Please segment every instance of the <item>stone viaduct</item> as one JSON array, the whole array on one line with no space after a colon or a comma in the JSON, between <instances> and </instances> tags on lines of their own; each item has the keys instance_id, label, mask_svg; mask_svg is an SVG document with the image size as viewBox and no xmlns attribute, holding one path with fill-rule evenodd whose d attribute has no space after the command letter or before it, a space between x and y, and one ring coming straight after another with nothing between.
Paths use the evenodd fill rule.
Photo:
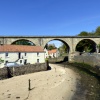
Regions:
<instances>
[{"instance_id":1,"label":"stone viaduct","mask_svg":"<svg viewBox=\"0 0 100 100\"><path fill-rule=\"evenodd\" d=\"M61 41L66 44L69 48L69 54L73 53L74 52L75 52L76 47L78 43L82 40L86 39L90 41L91 41L97 45L100 43L100 37L92 36L91 37L89 36L90 37L84 36L0 36L0 44L12 44L14 42L20 40L24 40L22 39L27 40L33 43L37 46L40 46L45 47L45 46L49 41L53 40L57 40Z\"/></svg>"}]
</instances>

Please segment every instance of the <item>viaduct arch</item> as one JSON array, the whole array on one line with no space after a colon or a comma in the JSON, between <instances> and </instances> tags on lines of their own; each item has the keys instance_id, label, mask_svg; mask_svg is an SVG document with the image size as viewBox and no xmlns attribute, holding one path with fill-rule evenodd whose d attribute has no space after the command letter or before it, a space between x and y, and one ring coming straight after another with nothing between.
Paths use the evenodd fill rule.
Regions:
<instances>
[{"instance_id":1,"label":"viaduct arch","mask_svg":"<svg viewBox=\"0 0 100 100\"><path fill-rule=\"evenodd\" d=\"M0 44L12 44L14 42L18 40L23 40L21 39L27 40L34 43L34 44L38 46L42 46L44 48L46 44L47 43L52 40L59 40L65 43L69 46L70 49L69 54L73 53L74 52L75 52L77 44L81 41L85 39L88 39L94 42L96 45L100 43L100 36L90 36L92 37L86 36L0 36Z\"/></svg>"},{"instance_id":2,"label":"viaduct arch","mask_svg":"<svg viewBox=\"0 0 100 100\"><path fill-rule=\"evenodd\" d=\"M76 49L74 50L78 51L83 52L84 50L84 46L88 47L87 48L91 47L91 49L92 47L91 52L96 52L97 46L96 48L97 44L92 40L88 39L84 39L80 41L78 41L80 42L76 45ZM85 43L85 44L82 48L82 44ZM81 48L77 48L79 45L80 47ZM86 48L85 47L85 49L86 49ZM80 50L78 50L78 49L79 49Z\"/></svg>"},{"instance_id":3,"label":"viaduct arch","mask_svg":"<svg viewBox=\"0 0 100 100\"><path fill-rule=\"evenodd\" d=\"M68 53L70 51L70 47L68 43L62 39L56 39L58 38L54 39L50 39L45 42L46 44L44 44L44 48L45 46L45 45L49 42L53 40L57 40L60 41L66 45L68 49Z\"/></svg>"},{"instance_id":4,"label":"viaduct arch","mask_svg":"<svg viewBox=\"0 0 100 100\"><path fill-rule=\"evenodd\" d=\"M27 42L28 45L32 45L36 46L34 43L28 40L24 39L21 39L17 40L11 43L12 44L17 44L15 43L20 44L24 44L24 46ZM26 42L23 42L24 41Z\"/></svg>"}]
</instances>

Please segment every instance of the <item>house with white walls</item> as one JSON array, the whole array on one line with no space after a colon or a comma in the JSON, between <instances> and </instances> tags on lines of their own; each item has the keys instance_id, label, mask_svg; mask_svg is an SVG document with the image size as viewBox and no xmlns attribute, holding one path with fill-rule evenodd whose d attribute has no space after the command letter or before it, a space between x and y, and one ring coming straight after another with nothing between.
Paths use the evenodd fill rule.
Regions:
<instances>
[{"instance_id":1,"label":"house with white walls","mask_svg":"<svg viewBox=\"0 0 100 100\"><path fill-rule=\"evenodd\" d=\"M44 52L45 50L45 58L49 58L48 51L45 47Z\"/></svg>"},{"instance_id":2,"label":"house with white walls","mask_svg":"<svg viewBox=\"0 0 100 100\"><path fill-rule=\"evenodd\" d=\"M28 64L43 63L45 62L45 53L42 47L40 46L33 46L19 45L0 45L0 59L1 59L5 62L0 63L0 68L4 67L7 63L12 62L16 62L18 64L23 64L21 65Z\"/></svg>"},{"instance_id":3,"label":"house with white walls","mask_svg":"<svg viewBox=\"0 0 100 100\"><path fill-rule=\"evenodd\" d=\"M45 53L45 58L56 58L60 56L60 53L58 49L47 50L46 48L44 49Z\"/></svg>"}]
</instances>

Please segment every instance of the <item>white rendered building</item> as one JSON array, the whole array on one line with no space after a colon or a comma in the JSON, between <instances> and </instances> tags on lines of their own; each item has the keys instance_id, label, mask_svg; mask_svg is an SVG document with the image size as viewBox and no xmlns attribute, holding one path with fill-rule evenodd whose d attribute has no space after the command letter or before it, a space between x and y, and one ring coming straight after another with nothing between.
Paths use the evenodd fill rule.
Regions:
<instances>
[{"instance_id":1,"label":"white rendered building","mask_svg":"<svg viewBox=\"0 0 100 100\"><path fill-rule=\"evenodd\" d=\"M46 48L44 49L45 53L45 58L50 58L48 57L55 58L56 58L60 56L60 53L58 49L48 50Z\"/></svg>"},{"instance_id":2,"label":"white rendered building","mask_svg":"<svg viewBox=\"0 0 100 100\"><path fill-rule=\"evenodd\" d=\"M4 62L2 63L0 63L0 68L4 67L6 63L12 62L16 62L18 64L23 64L21 65L25 64L30 63L28 64L43 63L45 62L45 53L43 49L41 48L43 47L37 46L32 46L18 45L0 45L0 59L4 60Z\"/></svg>"}]
</instances>

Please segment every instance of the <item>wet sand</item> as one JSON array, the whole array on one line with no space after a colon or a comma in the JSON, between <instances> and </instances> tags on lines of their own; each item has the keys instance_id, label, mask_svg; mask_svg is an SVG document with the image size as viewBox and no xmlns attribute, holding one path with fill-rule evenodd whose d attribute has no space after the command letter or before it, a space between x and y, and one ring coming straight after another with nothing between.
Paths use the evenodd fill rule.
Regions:
<instances>
[{"instance_id":1,"label":"wet sand","mask_svg":"<svg viewBox=\"0 0 100 100\"><path fill-rule=\"evenodd\" d=\"M77 79L79 78L77 74L72 70L68 68L64 68L54 64L50 64L51 68L51 70L39 72L30 74L24 75L13 77L9 79L4 80L0 80L0 100L71 100L76 91ZM31 89L30 91L28 90L29 86L29 79L31 80L30 83Z\"/></svg>"}]
</instances>

